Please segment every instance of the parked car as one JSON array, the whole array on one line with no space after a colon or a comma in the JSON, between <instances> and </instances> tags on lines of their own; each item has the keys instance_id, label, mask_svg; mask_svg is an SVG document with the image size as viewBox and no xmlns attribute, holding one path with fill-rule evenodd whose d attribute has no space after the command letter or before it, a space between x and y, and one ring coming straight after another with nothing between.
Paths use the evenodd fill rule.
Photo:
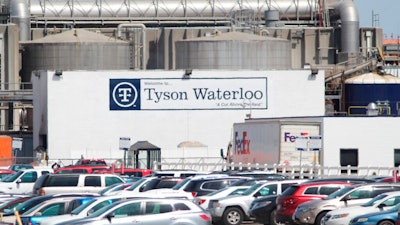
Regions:
<instances>
[{"instance_id":1,"label":"parked car","mask_svg":"<svg viewBox=\"0 0 400 225\"><path fill-rule=\"evenodd\" d=\"M220 198L228 196L236 195L241 194L249 188L251 187L249 186L227 186L227 187L217 190L206 195L199 196L194 198L194 202L204 209L207 209L211 200Z\"/></svg>"},{"instance_id":2,"label":"parked car","mask_svg":"<svg viewBox=\"0 0 400 225\"><path fill-rule=\"evenodd\" d=\"M276 213L276 221L279 223L293 223L292 216L294 212L298 205L315 199L322 199L336 191L342 189L347 186L351 186L353 184L346 182L329 181L325 182L305 183L293 185L285 190L282 194L278 196L276 202L277 206Z\"/></svg>"},{"instance_id":3,"label":"parked car","mask_svg":"<svg viewBox=\"0 0 400 225\"><path fill-rule=\"evenodd\" d=\"M75 209L69 214L54 216L50 218L40 221L40 225L53 225L62 222L74 219L87 217L100 209L113 203L121 200L125 200L127 198L121 198L121 196L100 196L102 197L98 197L94 198L87 202L81 205Z\"/></svg>"},{"instance_id":4,"label":"parked car","mask_svg":"<svg viewBox=\"0 0 400 225\"><path fill-rule=\"evenodd\" d=\"M33 188L33 193L37 195L44 195L64 193L97 193L104 188L116 183L126 183L123 179L116 175L110 174L49 174L44 177L36 182Z\"/></svg>"},{"instance_id":5,"label":"parked car","mask_svg":"<svg viewBox=\"0 0 400 225\"><path fill-rule=\"evenodd\" d=\"M211 225L211 218L208 212L198 206L191 201L183 199L170 199L144 198L142 199L138 199L122 200L114 203L101 209L85 218L77 219L58 223L58 225L84 225L107 224L119 225L126 224L139 224L143 225L166 224L172 225L179 224Z\"/></svg>"},{"instance_id":6,"label":"parked car","mask_svg":"<svg viewBox=\"0 0 400 225\"><path fill-rule=\"evenodd\" d=\"M76 208L81 205L90 200L94 197L63 197L61 198L56 198L50 199L39 204L27 211L22 214L20 214L20 218L23 225L36 225L40 223L40 221L54 216L61 215L69 213ZM18 222L15 223L18 224Z\"/></svg>"},{"instance_id":7,"label":"parked car","mask_svg":"<svg viewBox=\"0 0 400 225\"><path fill-rule=\"evenodd\" d=\"M270 196L261 197L254 199L250 206L249 213L251 220L266 225L275 225L277 224L276 219L276 200L278 196L279 195L274 195Z\"/></svg>"},{"instance_id":8,"label":"parked car","mask_svg":"<svg viewBox=\"0 0 400 225\"><path fill-rule=\"evenodd\" d=\"M21 171L19 170L32 169L35 168L30 164L13 164L9 166L8 169L13 171L16 172Z\"/></svg>"},{"instance_id":9,"label":"parked car","mask_svg":"<svg viewBox=\"0 0 400 225\"><path fill-rule=\"evenodd\" d=\"M62 174L81 173L86 173L84 174L93 173L102 173L102 171L108 171L108 174L110 170L108 166L94 166L76 165L78 166L73 165L75 166L70 166L57 168L54 172L56 174Z\"/></svg>"},{"instance_id":10,"label":"parked car","mask_svg":"<svg viewBox=\"0 0 400 225\"><path fill-rule=\"evenodd\" d=\"M263 196L277 195L282 193L282 191L286 190L289 186L303 182L304 180L297 179L299 180L292 180L270 181L258 183L253 185L240 195L229 196L213 200L211 200L208 208L207 209L211 214L213 221L218 223L220 220L225 225L238 225L245 221L250 220L250 216L249 211L251 203L253 202L255 198Z\"/></svg>"},{"instance_id":11,"label":"parked car","mask_svg":"<svg viewBox=\"0 0 400 225\"><path fill-rule=\"evenodd\" d=\"M53 170L52 169L42 168L36 168L34 169L30 169L20 170L11 175L6 177L0 181L0 193L24 194L30 194L32 193L32 189L37 179L43 175L49 174L53 172Z\"/></svg>"},{"instance_id":12,"label":"parked car","mask_svg":"<svg viewBox=\"0 0 400 225\"><path fill-rule=\"evenodd\" d=\"M153 172L154 174L154 170L149 169L145 169L129 168L116 168L115 170L114 168L114 173L121 176L138 177L144 177L152 174Z\"/></svg>"},{"instance_id":13,"label":"parked car","mask_svg":"<svg viewBox=\"0 0 400 225\"><path fill-rule=\"evenodd\" d=\"M74 165L78 165L93 166L108 166L108 165L104 159L81 159L77 161Z\"/></svg>"},{"instance_id":14,"label":"parked car","mask_svg":"<svg viewBox=\"0 0 400 225\"><path fill-rule=\"evenodd\" d=\"M348 224L349 225L395 225L397 220L398 220L398 213L400 206L400 204L398 204L389 209L384 211L378 212L369 213L354 217L353 220L352 218Z\"/></svg>"},{"instance_id":15,"label":"parked car","mask_svg":"<svg viewBox=\"0 0 400 225\"><path fill-rule=\"evenodd\" d=\"M204 175L208 174L208 172L204 172L193 170L159 170L155 171L148 176L168 177L174 177L185 178L200 175Z\"/></svg>"},{"instance_id":16,"label":"parked car","mask_svg":"<svg viewBox=\"0 0 400 225\"><path fill-rule=\"evenodd\" d=\"M11 174L15 173L15 171L8 169L0 169L0 181L5 177Z\"/></svg>"},{"instance_id":17,"label":"parked car","mask_svg":"<svg viewBox=\"0 0 400 225\"><path fill-rule=\"evenodd\" d=\"M134 183L130 186L122 190L107 193L101 194L104 195L113 195L134 196L140 196L139 194L143 192L146 192L152 190L166 188L171 188L183 181L183 179L182 178L174 177L143 177Z\"/></svg>"},{"instance_id":18,"label":"parked car","mask_svg":"<svg viewBox=\"0 0 400 225\"><path fill-rule=\"evenodd\" d=\"M374 212L379 212L387 210L400 203L400 191L396 191L390 192L383 193L375 197L368 202L359 206L355 206L337 209L331 211L327 213L323 219L323 223L326 225L339 225L348 224L352 218L364 214Z\"/></svg>"},{"instance_id":19,"label":"parked car","mask_svg":"<svg viewBox=\"0 0 400 225\"><path fill-rule=\"evenodd\" d=\"M15 221L15 211L18 211L20 215L21 215L32 208L41 203L51 199L67 197L94 197L99 196L98 194L84 193L80 193L78 194L61 194L53 195L41 196L37 196L23 202L23 203L19 204L14 208L12 210L5 212L4 213L2 217L4 222L5 221L6 221L10 223L14 223Z\"/></svg>"},{"instance_id":20,"label":"parked car","mask_svg":"<svg viewBox=\"0 0 400 225\"><path fill-rule=\"evenodd\" d=\"M104 195L113 195L112 192L123 190L133 185L133 183L117 183L112 185L111 185L99 191L99 194L103 196Z\"/></svg>"},{"instance_id":21,"label":"parked car","mask_svg":"<svg viewBox=\"0 0 400 225\"><path fill-rule=\"evenodd\" d=\"M34 197L33 195L29 195L25 196L20 196L13 198L11 198L5 201L0 204L0 213L7 213L13 211L15 207L16 207L20 204L21 204L26 201Z\"/></svg>"},{"instance_id":22,"label":"parked car","mask_svg":"<svg viewBox=\"0 0 400 225\"><path fill-rule=\"evenodd\" d=\"M378 180L374 178L370 178L352 177L329 177L329 178L311 179L305 182L306 183L326 182L346 182L354 184L358 184L373 183L379 182L379 178Z\"/></svg>"},{"instance_id":23,"label":"parked car","mask_svg":"<svg viewBox=\"0 0 400 225\"><path fill-rule=\"evenodd\" d=\"M310 201L299 205L296 209L293 215L293 219L296 223L301 224L311 224L320 225L322 219L328 212L336 209L341 208L352 206L360 205L367 202L377 195L387 192L400 190L400 184L382 183L369 183L367 184L359 184L346 187L340 190L335 192L323 199L319 199Z\"/></svg>"},{"instance_id":24,"label":"parked car","mask_svg":"<svg viewBox=\"0 0 400 225\"><path fill-rule=\"evenodd\" d=\"M289 177L279 173L274 173L270 171L259 171L255 170L257 171L242 171L231 173L231 175L238 176L252 177L255 178L265 180L285 180L289 179Z\"/></svg>"}]
</instances>

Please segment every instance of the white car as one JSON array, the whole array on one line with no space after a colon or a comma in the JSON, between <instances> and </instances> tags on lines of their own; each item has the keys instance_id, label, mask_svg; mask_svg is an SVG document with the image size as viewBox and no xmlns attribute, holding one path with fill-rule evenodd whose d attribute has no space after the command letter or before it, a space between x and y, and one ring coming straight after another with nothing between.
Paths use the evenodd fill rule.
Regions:
<instances>
[{"instance_id":1,"label":"white car","mask_svg":"<svg viewBox=\"0 0 400 225\"><path fill-rule=\"evenodd\" d=\"M124 198L120 196L100 196L102 197L97 197L83 204L77 208L73 210L70 214L59 215L57 216L52 216L51 218L40 221L37 225L51 225L70 220L75 219L82 218L86 217L100 209L115 202L119 201L127 198Z\"/></svg>"},{"instance_id":2,"label":"white car","mask_svg":"<svg viewBox=\"0 0 400 225\"><path fill-rule=\"evenodd\" d=\"M213 192L207 195L205 195L197 197L194 198L194 202L204 209L208 209L207 208L211 200L220 198L233 195L238 195L242 193L250 187L251 186L229 186Z\"/></svg>"},{"instance_id":3,"label":"white car","mask_svg":"<svg viewBox=\"0 0 400 225\"><path fill-rule=\"evenodd\" d=\"M345 208L341 208L328 212L322 220L320 224L327 225L348 225L351 219L355 217L360 215L369 213L374 212L384 211L400 203L400 191L394 191L392 192L388 192L378 195L366 203L358 206L354 206Z\"/></svg>"},{"instance_id":4,"label":"white car","mask_svg":"<svg viewBox=\"0 0 400 225\"><path fill-rule=\"evenodd\" d=\"M53 169L43 168L35 168L33 169L29 169L21 170L13 174L8 176L1 180L0 185L0 193L5 194L32 194L33 187L35 183L38 178L45 174L53 173Z\"/></svg>"}]
</instances>

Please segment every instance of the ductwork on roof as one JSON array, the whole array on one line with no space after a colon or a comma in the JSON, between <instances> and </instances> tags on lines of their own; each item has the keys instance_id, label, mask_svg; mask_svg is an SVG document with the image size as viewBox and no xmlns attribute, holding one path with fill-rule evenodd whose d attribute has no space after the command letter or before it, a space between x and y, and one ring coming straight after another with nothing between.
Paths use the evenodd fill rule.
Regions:
<instances>
[{"instance_id":1,"label":"ductwork on roof","mask_svg":"<svg viewBox=\"0 0 400 225\"><path fill-rule=\"evenodd\" d=\"M153 17L157 20L174 17L187 17L193 20L200 17L230 17L236 11L245 9L249 9L259 13L270 10L279 11L279 16L281 20L311 20L319 13L315 12L320 8L318 1L327 1L326 8L334 10L339 15L341 23L341 45L342 47L341 52L359 52L359 22L358 13L355 4L352 0L270 0L266 1L252 0L243 1L229 0L210 1L208 0L168 0L168 2L160 0L148 1L150 0L74 0L72 5L71 0L30 0L30 5L28 5L28 0L13 0L11 4L11 17L12 21L20 26L21 40L29 39L30 24L29 19L31 16L36 17L75 17L77 22L81 17L95 17L99 18L108 17Z\"/></svg>"}]
</instances>

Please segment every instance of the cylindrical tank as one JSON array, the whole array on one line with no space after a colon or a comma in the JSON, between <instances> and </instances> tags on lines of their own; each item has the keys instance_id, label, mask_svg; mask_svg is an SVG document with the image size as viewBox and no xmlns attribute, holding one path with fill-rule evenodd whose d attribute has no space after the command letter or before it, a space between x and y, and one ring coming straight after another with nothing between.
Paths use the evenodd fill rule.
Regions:
<instances>
[{"instance_id":1,"label":"cylindrical tank","mask_svg":"<svg viewBox=\"0 0 400 225\"><path fill-rule=\"evenodd\" d=\"M125 70L130 69L130 48L128 42L108 37L104 35L82 29L73 29L54 35L49 35L41 39L20 43L23 47L22 61L23 67L22 76L22 80L26 82L30 81L31 72L35 70L62 70L66 71L71 70Z\"/></svg>"},{"instance_id":2,"label":"cylindrical tank","mask_svg":"<svg viewBox=\"0 0 400 225\"><path fill-rule=\"evenodd\" d=\"M400 104L400 78L388 74L384 75L381 75L375 72L368 73L353 77L346 80L344 85L345 109L353 115L367 115L368 105L375 103L380 109L379 115L399 115L397 104Z\"/></svg>"},{"instance_id":3,"label":"cylindrical tank","mask_svg":"<svg viewBox=\"0 0 400 225\"><path fill-rule=\"evenodd\" d=\"M269 38L262 36L249 34L241 32L232 32L224 33L216 32L216 34L194 39L189 39L176 42L176 69L251 69L255 70L272 69L291 69L291 53L290 44L287 40L281 39Z\"/></svg>"},{"instance_id":4,"label":"cylindrical tank","mask_svg":"<svg viewBox=\"0 0 400 225\"><path fill-rule=\"evenodd\" d=\"M267 10L269 11L265 11L264 14L265 23L266 27L274 27L278 26L279 16L279 11L277 10Z\"/></svg>"}]
</instances>

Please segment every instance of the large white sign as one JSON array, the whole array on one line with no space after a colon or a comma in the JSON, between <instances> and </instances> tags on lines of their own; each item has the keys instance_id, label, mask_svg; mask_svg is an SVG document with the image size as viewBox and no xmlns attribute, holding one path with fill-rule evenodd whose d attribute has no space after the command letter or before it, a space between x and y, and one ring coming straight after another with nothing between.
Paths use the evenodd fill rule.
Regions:
<instances>
[{"instance_id":1,"label":"large white sign","mask_svg":"<svg viewBox=\"0 0 400 225\"><path fill-rule=\"evenodd\" d=\"M247 109L267 109L267 78L201 78L179 79L175 78L167 79L110 79L110 110L181 110L202 109L206 110L227 109Z\"/></svg>"}]
</instances>

